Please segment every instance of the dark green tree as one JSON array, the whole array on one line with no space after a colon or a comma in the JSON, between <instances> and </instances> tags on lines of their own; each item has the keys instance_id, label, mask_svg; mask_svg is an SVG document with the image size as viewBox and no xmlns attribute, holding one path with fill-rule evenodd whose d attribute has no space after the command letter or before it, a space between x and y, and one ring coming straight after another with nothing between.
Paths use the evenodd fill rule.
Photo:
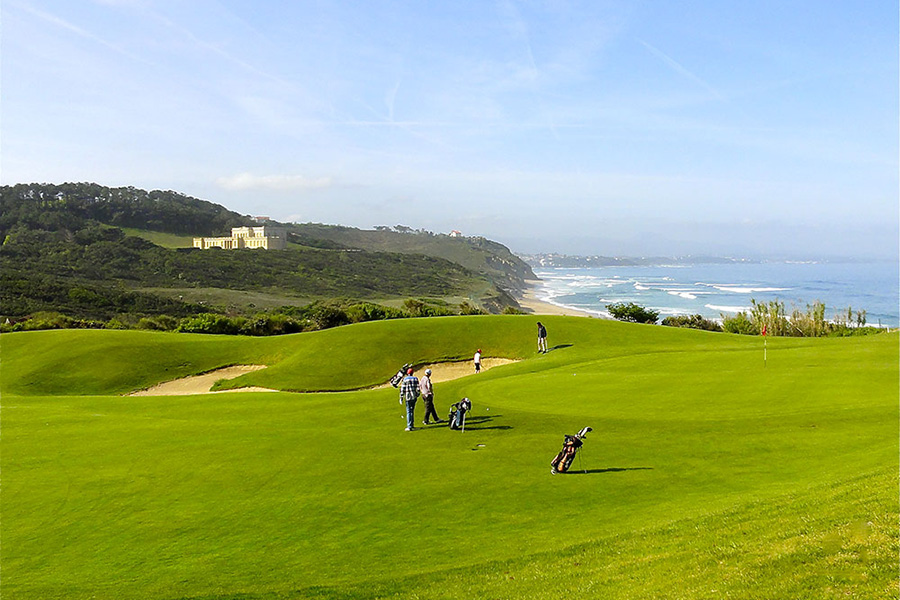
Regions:
<instances>
[{"instance_id":1,"label":"dark green tree","mask_svg":"<svg viewBox=\"0 0 900 600\"><path fill-rule=\"evenodd\" d=\"M606 307L610 314L616 319L622 321L638 323L645 323L656 324L660 312L643 307L632 302L626 303L618 302L620 303L607 304Z\"/></svg>"}]
</instances>

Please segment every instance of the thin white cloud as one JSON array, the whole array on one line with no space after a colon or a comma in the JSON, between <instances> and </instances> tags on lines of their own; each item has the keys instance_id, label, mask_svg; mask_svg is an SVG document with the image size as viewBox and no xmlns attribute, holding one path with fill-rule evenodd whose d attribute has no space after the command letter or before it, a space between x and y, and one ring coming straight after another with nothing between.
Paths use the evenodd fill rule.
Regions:
<instances>
[{"instance_id":1,"label":"thin white cloud","mask_svg":"<svg viewBox=\"0 0 900 600\"><path fill-rule=\"evenodd\" d=\"M153 66L157 65L112 43L91 32L76 25L53 14L38 9L28 4L16 2L12 6L23 10L40 19L69 32L100 45L116 53L138 62Z\"/></svg>"},{"instance_id":2,"label":"thin white cloud","mask_svg":"<svg viewBox=\"0 0 900 600\"><path fill-rule=\"evenodd\" d=\"M696 83L708 91L719 100L724 100L724 97L713 87L708 83L684 67L679 63L667 55L657 48L646 42L640 39L636 40L641 44L655 56L660 59L675 71L685 77Z\"/></svg>"},{"instance_id":3,"label":"thin white cloud","mask_svg":"<svg viewBox=\"0 0 900 600\"><path fill-rule=\"evenodd\" d=\"M501 12L507 19L509 28L524 46L525 59L525 67L522 73L542 114L547 121L547 125L556 139L560 138L553 116L547 107L540 92L540 86L542 75L534 56L528 24L512 2L506 1L501 6Z\"/></svg>"},{"instance_id":4,"label":"thin white cloud","mask_svg":"<svg viewBox=\"0 0 900 600\"><path fill-rule=\"evenodd\" d=\"M309 178L299 175L270 175L260 176L249 173L241 173L236 175L217 179L216 184L223 189L232 190L248 190L259 189L281 191L306 191L327 188L333 186L331 177Z\"/></svg>"},{"instance_id":5,"label":"thin white cloud","mask_svg":"<svg viewBox=\"0 0 900 600\"><path fill-rule=\"evenodd\" d=\"M146 0L94 0L95 4L118 7L122 6L127 7L137 7L142 8L146 6L147 4Z\"/></svg>"},{"instance_id":6,"label":"thin white cloud","mask_svg":"<svg viewBox=\"0 0 900 600\"><path fill-rule=\"evenodd\" d=\"M388 119L390 123L395 123L395 117L394 110L396 97L400 87L401 82L398 80L396 84L393 88L388 91L385 97L385 102L388 112Z\"/></svg>"}]
</instances>

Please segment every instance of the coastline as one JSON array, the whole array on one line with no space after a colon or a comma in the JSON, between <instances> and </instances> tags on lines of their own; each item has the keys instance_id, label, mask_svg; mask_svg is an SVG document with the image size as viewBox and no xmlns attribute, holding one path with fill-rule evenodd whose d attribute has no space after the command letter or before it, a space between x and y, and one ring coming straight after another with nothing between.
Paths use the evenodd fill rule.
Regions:
<instances>
[{"instance_id":1,"label":"coastline","mask_svg":"<svg viewBox=\"0 0 900 600\"><path fill-rule=\"evenodd\" d=\"M530 310L532 314L542 315L576 316L581 317L600 318L598 315L585 311L553 304L539 298L538 293L541 287L540 281L534 280L526 280L527 287L521 295L516 299L523 309Z\"/></svg>"},{"instance_id":2,"label":"coastline","mask_svg":"<svg viewBox=\"0 0 900 600\"><path fill-rule=\"evenodd\" d=\"M759 263L703 264L696 265L583 268L541 267L525 284L529 298L543 304L528 309L540 314L571 314L577 310L602 318L610 318L605 308L608 303L631 302L659 312L661 317L698 314L707 319L720 320L722 316L751 311L753 301L764 303L778 301L792 307L805 307L814 299L826 306L826 319L833 320L845 316L849 306L865 308L867 325L894 328L898 325L896 263L856 263L828 262L803 264L772 261ZM563 305L563 310L549 308L545 304Z\"/></svg>"}]
</instances>

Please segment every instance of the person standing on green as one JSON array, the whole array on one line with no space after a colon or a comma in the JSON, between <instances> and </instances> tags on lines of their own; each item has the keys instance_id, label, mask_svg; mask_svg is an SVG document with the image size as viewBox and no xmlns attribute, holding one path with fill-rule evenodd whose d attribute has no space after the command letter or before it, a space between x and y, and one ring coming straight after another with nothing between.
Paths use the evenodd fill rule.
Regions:
<instances>
[{"instance_id":1,"label":"person standing on green","mask_svg":"<svg viewBox=\"0 0 900 600\"><path fill-rule=\"evenodd\" d=\"M419 380L413 374L413 368L407 369L407 375L403 380L400 387L400 400L401 404L405 402L406 406L407 426L405 431L414 431L414 413L415 405L420 393L419 384Z\"/></svg>"},{"instance_id":2,"label":"person standing on green","mask_svg":"<svg viewBox=\"0 0 900 600\"><path fill-rule=\"evenodd\" d=\"M538 332L538 348L539 353L547 353L547 330L541 322L537 322Z\"/></svg>"},{"instance_id":3,"label":"person standing on green","mask_svg":"<svg viewBox=\"0 0 900 600\"><path fill-rule=\"evenodd\" d=\"M442 422L435 410L433 403L434 396L432 382L430 378L432 373L431 369L425 369L425 375L419 380L419 386L425 407L425 413L423 423L425 425L430 425L429 418L433 416L433 422L438 423Z\"/></svg>"}]
</instances>

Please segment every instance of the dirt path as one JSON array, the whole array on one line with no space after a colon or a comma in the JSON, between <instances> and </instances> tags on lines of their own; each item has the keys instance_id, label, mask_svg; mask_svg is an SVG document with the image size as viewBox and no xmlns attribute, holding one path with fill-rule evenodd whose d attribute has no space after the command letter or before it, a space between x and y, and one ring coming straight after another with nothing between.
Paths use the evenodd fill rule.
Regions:
<instances>
[{"instance_id":1,"label":"dirt path","mask_svg":"<svg viewBox=\"0 0 900 600\"><path fill-rule=\"evenodd\" d=\"M133 392L128 396L169 396L237 392L275 392L280 390L258 387L248 387L212 392L211 387L219 380L236 378L246 373L264 369L266 365L235 365L195 376L186 377L159 384L146 389ZM439 383L474 374L474 367L471 360L464 361L429 364L417 368L414 374L421 378L428 367L432 370L432 382ZM482 363L482 372L494 367L517 362L510 359L498 358L483 358ZM374 388L380 389L392 386L387 382Z\"/></svg>"}]
</instances>

